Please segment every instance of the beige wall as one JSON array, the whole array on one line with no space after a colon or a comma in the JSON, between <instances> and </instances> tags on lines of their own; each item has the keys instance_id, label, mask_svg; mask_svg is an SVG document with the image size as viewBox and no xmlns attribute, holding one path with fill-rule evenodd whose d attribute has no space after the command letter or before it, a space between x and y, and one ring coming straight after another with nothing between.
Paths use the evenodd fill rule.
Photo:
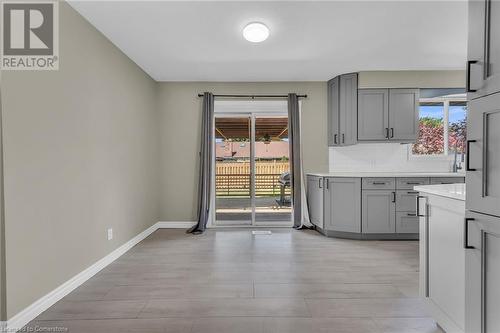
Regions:
<instances>
[{"instance_id":1,"label":"beige wall","mask_svg":"<svg viewBox=\"0 0 500 333\"><path fill-rule=\"evenodd\" d=\"M60 3L60 71L48 71L4 72L1 85L3 99L5 166L5 207L7 287L7 310L9 318L158 221L159 215L158 196L159 136L157 122L156 83L68 5ZM114 240L107 241L106 230L110 226L114 231Z\"/></svg>"},{"instance_id":2,"label":"beige wall","mask_svg":"<svg viewBox=\"0 0 500 333\"><path fill-rule=\"evenodd\" d=\"M326 82L245 83L220 83L201 82L199 83L159 83L159 108L161 116L160 125L162 154L161 177L161 221L194 221L196 217L196 197L198 174L198 154L200 138L201 118L201 99L196 94L206 91L231 94L239 93L244 94L284 94L292 92L309 95L302 103L302 110L304 165L305 171L328 171L327 131L326 122Z\"/></svg>"},{"instance_id":3,"label":"beige wall","mask_svg":"<svg viewBox=\"0 0 500 333\"><path fill-rule=\"evenodd\" d=\"M393 88L404 87L427 88L465 88L465 77L466 75L464 70L447 70L445 71L371 71L359 72L358 88Z\"/></svg>"}]
</instances>

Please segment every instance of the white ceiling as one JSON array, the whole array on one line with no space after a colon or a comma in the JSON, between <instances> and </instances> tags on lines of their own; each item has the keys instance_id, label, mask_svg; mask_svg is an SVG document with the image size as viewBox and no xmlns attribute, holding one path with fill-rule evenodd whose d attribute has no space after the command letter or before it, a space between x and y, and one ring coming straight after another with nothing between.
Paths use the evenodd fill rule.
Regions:
<instances>
[{"instance_id":1,"label":"white ceiling","mask_svg":"<svg viewBox=\"0 0 500 333\"><path fill-rule=\"evenodd\" d=\"M372 1L290 1L251 1L247 2L207 1L198 2L184 1L71 1L71 5L151 76L158 81L279 81L326 80L338 74L354 71L383 70L463 69L466 59L467 1ZM252 21L263 21L270 29L271 35L265 42L258 44L250 43L243 39L241 31L245 24Z\"/></svg>"}]
</instances>

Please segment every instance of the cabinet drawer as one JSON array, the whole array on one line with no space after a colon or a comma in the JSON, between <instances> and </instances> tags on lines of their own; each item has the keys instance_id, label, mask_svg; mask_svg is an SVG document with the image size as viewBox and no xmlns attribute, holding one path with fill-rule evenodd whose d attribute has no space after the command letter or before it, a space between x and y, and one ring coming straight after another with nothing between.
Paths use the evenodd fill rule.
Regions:
<instances>
[{"instance_id":1,"label":"cabinet drawer","mask_svg":"<svg viewBox=\"0 0 500 333\"><path fill-rule=\"evenodd\" d=\"M362 183L362 188L365 189L382 189L386 190L386 189L390 190L395 189L395 178L363 178Z\"/></svg>"},{"instance_id":2,"label":"cabinet drawer","mask_svg":"<svg viewBox=\"0 0 500 333\"><path fill-rule=\"evenodd\" d=\"M419 219L414 213L402 212L397 212L396 215L396 233L415 233L415 234L419 233Z\"/></svg>"},{"instance_id":3,"label":"cabinet drawer","mask_svg":"<svg viewBox=\"0 0 500 333\"><path fill-rule=\"evenodd\" d=\"M438 178L431 178L430 181L431 185L438 184L446 184L461 183L465 183L465 178L463 177L442 177Z\"/></svg>"},{"instance_id":4,"label":"cabinet drawer","mask_svg":"<svg viewBox=\"0 0 500 333\"><path fill-rule=\"evenodd\" d=\"M416 199L418 195L418 191L406 190L399 190L397 191L396 192L396 211L399 212L410 212L415 213L416 211Z\"/></svg>"},{"instance_id":5,"label":"cabinet drawer","mask_svg":"<svg viewBox=\"0 0 500 333\"><path fill-rule=\"evenodd\" d=\"M424 177L420 177L418 178L397 178L396 181L396 187L399 191L399 189L404 189L413 190L414 186L427 185L429 184L429 178Z\"/></svg>"}]
</instances>

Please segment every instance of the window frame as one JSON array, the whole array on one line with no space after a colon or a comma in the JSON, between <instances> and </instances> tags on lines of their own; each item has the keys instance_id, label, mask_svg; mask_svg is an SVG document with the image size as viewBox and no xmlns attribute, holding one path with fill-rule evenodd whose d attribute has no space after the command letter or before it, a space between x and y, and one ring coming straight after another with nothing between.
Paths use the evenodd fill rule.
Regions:
<instances>
[{"instance_id":1,"label":"window frame","mask_svg":"<svg viewBox=\"0 0 500 333\"><path fill-rule=\"evenodd\" d=\"M412 149L413 143L408 144L407 150L408 156L408 160L453 160L455 154L449 154L449 111L451 102L467 102L466 94L456 94L458 95L453 95L430 98L419 98L419 109L420 107L420 103L430 102L437 103L443 103L443 123L447 126L443 126L444 146L444 150L442 154L422 155L414 154ZM419 115L419 123L420 121L420 113Z\"/></svg>"}]
</instances>

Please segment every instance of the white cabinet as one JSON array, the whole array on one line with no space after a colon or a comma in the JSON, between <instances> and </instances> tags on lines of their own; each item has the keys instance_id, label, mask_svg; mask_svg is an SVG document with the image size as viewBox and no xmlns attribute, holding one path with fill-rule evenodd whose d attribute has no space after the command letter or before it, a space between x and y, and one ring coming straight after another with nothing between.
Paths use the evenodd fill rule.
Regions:
<instances>
[{"instance_id":1,"label":"white cabinet","mask_svg":"<svg viewBox=\"0 0 500 333\"><path fill-rule=\"evenodd\" d=\"M467 141L468 151L466 167L467 173L467 209L491 215L500 216L500 94L493 95L473 100L469 104L468 125L467 129L468 133Z\"/></svg>"},{"instance_id":2,"label":"white cabinet","mask_svg":"<svg viewBox=\"0 0 500 333\"><path fill-rule=\"evenodd\" d=\"M464 234L465 202L463 201L424 193L419 199L420 205L419 213L420 217L420 294L424 299L432 316L447 333L458 332L464 332L465 328L465 251L463 247Z\"/></svg>"},{"instance_id":3,"label":"white cabinet","mask_svg":"<svg viewBox=\"0 0 500 333\"><path fill-rule=\"evenodd\" d=\"M464 246L467 247L466 252L466 333L496 333L500 332L500 218L490 216L483 214L468 212L465 227L468 236L464 239Z\"/></svg>"},{"instance_id":4,"label":"white cabinet","mask_svg":"<svg viewBox=\"0 0 500 333\"><path fill-rule=\"evenodd\" d=\"M467 86L469 100L494 93L500 92L500 1L496 0L469 0L468 23L469 34L468 41Z\"/></svg>"}]
</instances>

